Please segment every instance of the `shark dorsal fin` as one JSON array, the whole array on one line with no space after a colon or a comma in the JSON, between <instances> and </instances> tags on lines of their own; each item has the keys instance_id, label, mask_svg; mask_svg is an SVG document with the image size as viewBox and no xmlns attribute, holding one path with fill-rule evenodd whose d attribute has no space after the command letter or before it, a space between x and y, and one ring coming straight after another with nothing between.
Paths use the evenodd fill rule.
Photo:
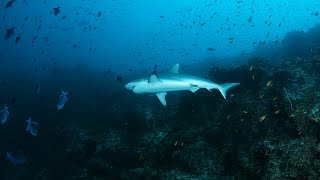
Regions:
<instances>
[{"instance_id":1,"label":"shark dorsal fin","mask_svg":"<svg viewBox=\"0 0 320 180\"><path fill-rule=\"evenodd\" d=\"M161 103L165 106L167 106L166 99L165 98L167 93L166 92L162 92L160 93L156 93L157 96Z\"/></svg>"},{"instance_id":2,"label":"shark dorsal fin","mask_svg":"<svg viewBox=\"0 0 320 180\"><path fill-rule=\"evenodd\" d=\"M152 74L149 79L149 83L161 82L158 78L156 74Z\"/></svg>"},{"instance_id":3,"label":"shark dorsal fin","mask_svg":"<svg viewBox=\"0 0 320 180\"><path fill-rule=\"evenodd\" d=\"M179 64L175 64L169 71L171 73L179 74Z\"/></svg>"}]
</instances>

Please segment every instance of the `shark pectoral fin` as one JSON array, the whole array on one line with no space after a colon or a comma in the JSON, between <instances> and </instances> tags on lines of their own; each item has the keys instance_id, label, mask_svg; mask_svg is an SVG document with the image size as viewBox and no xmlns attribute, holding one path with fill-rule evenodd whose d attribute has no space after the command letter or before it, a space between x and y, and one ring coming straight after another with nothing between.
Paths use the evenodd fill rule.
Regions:
<instances>
[{"instance_id":1,"label":"shark pectoral fin","mask_svg":"<svg viewBox=\"0 0 320 180\"><path fill-rule=\"evenodd\" d=\"M155 74L151 75L149 79L149 83L161 82Z\"/></svg>"},{"instance_id":2,"label":"shark pectoral fin","mask_svg":"<svg viewBox=\"0 0 320 180\"><path fill-rule=\"evenodd\" d=\"M165 92L161 92L163 93L156 93L157 96L161 103L165 106L167 106L166 99L165 98L167 93Z\"/></svg>"},{"instance_id":3,"label":"shark pectoral fin","mask_svg":"<svg viewBox=\"0 0 320 180\"><path fill-rule=\"evenodd\" d=\"M190 85L194 87L191 89L189 90L194 93L200 89L197 85L192 85L192 84Z\"/></svg>"},{"instance_id":4,"label":"shark pectoral fin","mask_svg":"<svg viewBox=\"0 0 320 180\"><path fill-rule=\"evenodd\" d=\"M195 88L190 90L190 91L194 93L201 88Z\"/></svg>"},{"instance_id":5,"label":"shark pectoral fin","mask_svg":"<svg viewBox=\"0 0 320 180\"><path fill-rule=\"evenodd\" d=\"M169 71L171 73L179 74L179 64L175 64Z\"/></svg>"}]
</instances>

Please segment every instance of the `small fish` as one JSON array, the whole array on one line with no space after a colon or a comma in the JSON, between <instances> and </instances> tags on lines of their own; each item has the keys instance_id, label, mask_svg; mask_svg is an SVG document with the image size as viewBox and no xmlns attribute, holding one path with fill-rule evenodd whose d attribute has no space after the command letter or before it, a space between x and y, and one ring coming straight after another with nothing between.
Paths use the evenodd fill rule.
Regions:
<instances>
[{"instance_id":1,"label":"small fish","mask_svg":"<svg viewBox=\"0 0 320 180\"><path fill-rule=\"evenodd\" d=\"M5 8L7 8L12 7L12 6L15 1L16 0L11 0L7 2L5 6Z\"/></svg>"},{"instance_id":2,"label":"small fish","mask_svg":"<svg viewBox=\"0 0 320 180\"><path fill-rule=\"evenodd\" d=\"M254 80L255 79L255 75L252 75L252 79Z\"/></svg>"},{"instance_id":3,"label":"small fish","mask_svg":"<svg viewBox=\"0 0 320 180\"><path fill-rule=\"evenodd\" d=\"M7 121L9 114L8 108L5 104L3 108L0 112L1 124L3 124Z\"/></svg>"},{"instance_id":4,"label":"small fish","mask_svg":"<svg viewBox=\"0 0 320 180\"><path fill-rule=\"evenodd\" d=\"M20 42L21 38L20 36L17 36L15 40L15 42L16 44Z\"/></svg>"},{"instance_id":5,"label":"small fish","mask_svg":"<svg viewBox=\"0 0 320 180\"><path fill-rule=\"evenodd\" d=\"M12 28L8 28L6 31L6 35L5 33L4 39L7 40L11 38L14 34L15 32L15 28L14 27L10 27Z\"/></svg>"},{"instance_id":6,"label":"small fish","mask_svg":"<svg viewBox=\"0 0 320 180\"><path fill-rule=\"evenodd\" d=\"M259 118L259 122L261 122L265 120L267 116L265 115L264 115Z\"/></svg>"},{"instance_id":7,"label":"small fish","mask_svg":"<svg viewBox=\"0 0 320 180\"><path fill-rule=\"evenodd\" d=\"M261 94L259 97L259 99L262 99L264 96L264 94Z\"/></svg>"},{"instance_id":8,"label":"small fish","mask_svg":"<svg viewBox=\"0 0 320 180\"><path fill-rule=\"evenodd\" d=\"M178 142L177 140L174 144L174 146L177 146Z\"/></svg>"},{"instance_id":9,"label":"small fish","mask_svg":"<svg viewBox=\"0 0 320 180\"><path fill-rule=\"evenodd\" d=\"M98 17L101 17L102 13L100 10L98 13Z\"/></svg>"},{"instance_id":10,"label":"small fish","mask_svg":"<svg viewBox=\"0 0 320 180\"><path fill-rule=\"evenodd\" d=\"M30 118L26 120L27 124L26 131L30 133L31 135L36 136L38 135L38 124L37 122L33 122L31 116Z\"/></svg>"},{"instance_id":11,"label":"small fish","mask_svg":"<svg viewBox=\"0 0 320 180\"><path fill-rule=\"evenodd\" d=\"M248 112L247 111L243 111L243 113L247 114Z\"/></svg>"},{"instance_id":12,"label":"small fish","mask_svg":"<svg viewBox=\"0 0 320 180\"><path fill-rule=\"evenodd\" d=\"M271 80L267 82L266 87L268 87L272 85L272 81Z\"/></svg>"},{"instance_id":13,"label":"small fish","mask_svg":"<svg viewBox=\"0 0 320 180\"><path fill-rule=\"evenodd\" d=\"M267 37L269 37L270 33L269 31L266 36Z\"/></svg>"},{"instance_id":14,"label":"small fish","mask_svg":"<svg viewBox=\"0 0 320 180\"><path fill-rule=\"evenodd\" d=\"M20 151L16 151L14 152L7 152L6 155L6 159L8 160L16 166L18 165L22 165L22 164L26 163L27 160L24 152Z\"/></svg>"},{"instance_id":15,"label":"small fish","mask_svg":"<svg viewBox=\"0 0 320 180\"><path fill-rule=\"evenodd\" d=\"M231 115L228 115L227 118L228 121L231 117Z\"/></svg>"},{"instance_id":16,"label":"small fish","mask_svg":"<svg viewBox=\"0 0 320 180\"><path fill-rule=\"evenodd\" d=\"M39 80L36 84L35 91L36 94L39 94L40 92L40 85Z\"/></svg>"},{"instance_id":17,"label":"small fish","mask_svg":"<svg viewBox=\"0 0 320 180\"><path fill-rule=\"evenodd\" d=\"M65 104L68 100L69 99L65 96L68 95L68 92L64 92L62 89L61 94L59 97L57 105L57 109L60 110L64 107Z\"/></svg>"},{"instance_id":18,"label":"small fish","mask_svg":"<svg viewBox=\"0 0 320 180\"><path fill-rule=\"evenodd\" d=\"M53 12L56 17L60 12L60 6L53 8Z\"/></svg>"},{"instance_id":19,"label":"small fish","mask_svg":"<svg viewBox=\"0 0 320 180\"><path fill-rule=\"evenodd\" d=\"M253 66L252 65L249 69L249 71L252 71L253 70Z\"/></svg>"},{"instance_id":20,"label":"small fish","mask_svg":"<svg viewBox=\"0 0 320 180\"><path fill-rule=\"evenodd\" d=\"M280 113L280 110L278 110L273 113L276 115Z\"/></svg>"},{"instance_id":21,"label":"small fish","mask_svg":"<svg viewBox=\"0 0 320 180\"><path fill-rule=\"evenodd\" d=\"M206 49L208 49L208 51L215 51L217 49L211 48L210 47Z\"/></svg>"},{"instance_id":22,"label":"small fish","mask_svg":"<svg viewBox=\"0 0 320 180\"><path fill-rule=\"evenodd\" d=\"M278 99L278 97L274 97L273 100L274 101Z\"/></svg>"}]
</instances>

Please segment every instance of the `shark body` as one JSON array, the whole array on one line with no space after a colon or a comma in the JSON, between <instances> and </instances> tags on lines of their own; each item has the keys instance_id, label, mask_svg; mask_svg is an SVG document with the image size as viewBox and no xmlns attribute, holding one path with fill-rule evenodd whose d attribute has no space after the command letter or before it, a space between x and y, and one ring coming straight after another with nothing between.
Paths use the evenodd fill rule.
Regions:
<instances>
[{"instance_id":1,"label":"shark body","mask_svg":"<svg viewBox=\"0 0 320 180\"><path fill-rule=\"evenodd\" d=\"M201 88L205 88L211 91L211 89L217 89L221 92L222 96L226 99L226 95L228 90L236 86L240 85L240 83L234 83L218 84L206 79L188 75L184 75L179 73L179 64L175 64L170 70L167 74L153 74L148 78L144 78L135 80L125 85L127 89L132 91L137 94L156 94L161 103L165 106L167 106L166 100L166 96L167 92L178 91L183 91L188 90L194 93Z\"/></svg>"}]
</instances>

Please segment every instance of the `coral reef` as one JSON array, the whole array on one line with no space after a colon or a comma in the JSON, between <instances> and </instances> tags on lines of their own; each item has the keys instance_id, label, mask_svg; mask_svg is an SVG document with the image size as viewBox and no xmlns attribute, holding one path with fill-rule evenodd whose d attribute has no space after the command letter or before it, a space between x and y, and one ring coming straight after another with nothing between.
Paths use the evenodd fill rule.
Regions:
<instances>
[{"instance_id":1,"label":"coral reef","mask_svg":"<svg viewBox=\"0 0 320 180\"><path fill-rule=\"evenodd\" d=\"M241 81L241 86L231 91L227 100L224 100L218 92L208 92L204 90L193 95L187 93L182 96L179 104L171 106L167 109L139 104L135 108L127 121L119 129L101 133L80 131L69 133L70 145L66 150L70 156L77 157L82 163L78 176L72 178L77 179L102 179L106 178L123 179L315 179L319 176L320 160L319 131L318 125L320 118L319 89L317 85L320 79L320 53L319 49L315 49L304 56L285 59L275 64L266 59L259 57L251 58L246 65L237 66L230 69L214 68L208 73L211 79L220 83L234 81ZM133 130L140 126L141 133L132 138ZM141 125L130 125L132 123Z\"/></svg>"},{"instance_id":2,"label":"coral reef","mask_svg":"<svg viewBox=\"0 0 320 180\"><path fill-rule=\"evenodd\" d=\"M57 135L64 149L58 157L62 157L67 168L62 176L67 179L160 179L193 179L197 180L218 179L317 179L320 175L320 131L319 127L320 119L320 89L318 85L320 81L320 50L315 40L294 55L278 59L269 59L257 56L249 59L247 63L229 68L213 67L209 73L209 78L217 83L232 82L241 82L240 86L231 90L226 101L218 91L209 92L203 88L194 94L190 92L182 93L179 103L174 105L170 103L167 109L158 104L152 104L152 100L141 98L138 104L128 106L122 102L110 104L109 112L113 114L114 121L107 130L101 130L93 129L89 130L66 127L57 129ZM19 177L33 170L36 171L31 179L51 179L47 177L61 178L56 174L56 169L48 167L37 169L31 166L20 170ZM307 36L302 32L294 32L285 38L289 49L297 48L294 44Z\"/></svg>"}]
</instances>

